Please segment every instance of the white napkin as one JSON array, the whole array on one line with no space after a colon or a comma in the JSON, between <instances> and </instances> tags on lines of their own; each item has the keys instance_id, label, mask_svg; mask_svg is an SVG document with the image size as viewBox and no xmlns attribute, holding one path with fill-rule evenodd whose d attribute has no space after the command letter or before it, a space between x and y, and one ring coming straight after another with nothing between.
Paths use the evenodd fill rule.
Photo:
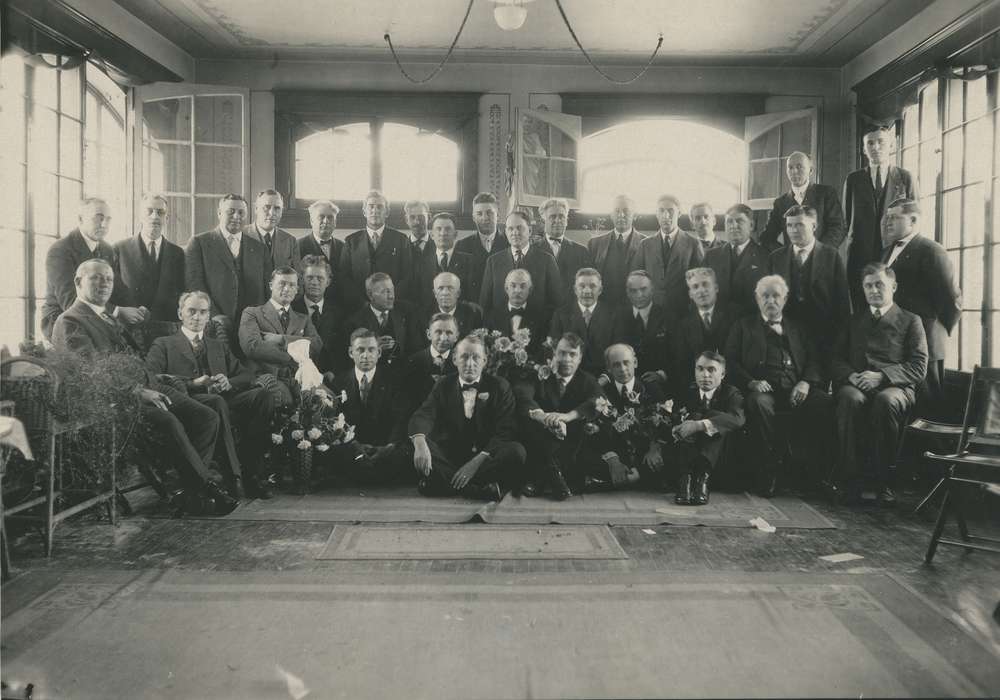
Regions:
<instances>
[{"instance_id":1,"label":"white napkin","mask_svg":"<svg viewBox=\"0 0 1000 700\"><path fill-rule=\"evenodd\" d=\"M286 349L289 354L299 365L295 375L295 379L303 390L310 390L322 385L323 377L309 356L310 340L303 338L288 343Z\"/></svg>"}]
</instances>

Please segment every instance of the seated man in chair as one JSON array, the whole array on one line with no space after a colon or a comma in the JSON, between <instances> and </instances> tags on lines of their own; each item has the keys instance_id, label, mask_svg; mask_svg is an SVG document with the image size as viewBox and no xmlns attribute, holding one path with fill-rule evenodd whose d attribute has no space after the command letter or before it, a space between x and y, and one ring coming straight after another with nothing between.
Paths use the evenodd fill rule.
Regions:
<instances>
[{"instance_id":1,"label":"seated man in chair","mask_svg":"<svg viewBox=\"0 0 1000 700\"><path fill-rule=\"evenodd\" d=\"M409 432L414 451L413 464L420 477L418 488L423 495L457 493L470 498L499 501L503 494L502 484L506 485L522 471L525 459L525 449L516 439L515 396L505 379L484 373L487 359L485 346L481 338L470 336L460 341L452 354L459 374L442 378L409 421Z\"/></svg>"},{"instance_id":2,"label":"seated man in chair","mask_svg":"<svg viewBox=\"0 0 1000 700\"><path fill-rule=\"evenodd\" d=\"M176 334L156 338L147 354L146 363L152 373L170 375L184 382L190 396L212 408L219 416L221 423L220 433L234 479L241 478L247 497L269 498L273 495L269 484L262 473L262 457L269 447L270 427L274 405L273 395L267 390L254 384L254 377L232 353L227 343L218 339L206 337L204 332L210 318L211 302L207 294L199 290L180 295L178 313L182 326ZM231 429L234 424L240 431L239 445L235 444Z\"/></svg>"},{"instance_id":3,"label":"seated man in chair","mask_svg":"<svg viewBox=\"0 0 1000 700\"><path fill-rule=\"evenodd\" d=\"M176 465L184 486L183 492L175 494L175 502L194 514L223 515L235 509L239 502L210 478L209 465L214 454L221 424L218 416L212 409L174 389L160 384L147 371L144 383L134 388L140 399L142 418L150 424L155 432L163 437L177 460ZM57 318L53 327L52 341L56 349L89 356L99 353L118 353L137 354L138 349L125 327L107 313L106 306L113 290L114 276L111 264L101 259L89 259L80 264L75 275L76 301Z\"/></svg>"},{"instance_id":4,"label":"seated man in chair","mask_svg":"<svg viewBox=\"0 0 1000 700\"><path fill-rule=\"evenodd\" d=\"M880 503L887 506L895 505L896 498L889 482L889 467L894 462L899 438L906 416L916 399L916 390L925 377L928 359L928 349L925 331L920 317L901 308L892 301L896 286L894 271L882 263L870 263L862 270L862 287L868 306L859 310L840 334L833 350L832 374L835 390L839 475L828 485L832 495L854 501L860 497L862 468L868 462L873 469Z\"/></svg>"},{"instance_id":5,"label":"seated man in chair","mask_svg":"<svg viewBox=\"0 0 1000 700\"><path fill-rule=\"evenodd\" d=\"M283 267L274 270L271 275L270 284L271 299L261 306L248 307L244 310L240 321L239 332L240 345L250 364L256 371L258 375L268 373L277 377L276 390L280 398L276 405L281 406L292 404L294 379L298 365L287 350L289 344L302 338L309 340L309 356L314 361L320 360L323 344L309 316L291 309L291 305L298 292L298 274L293 268Z\"/></svg>"}]
</instances>

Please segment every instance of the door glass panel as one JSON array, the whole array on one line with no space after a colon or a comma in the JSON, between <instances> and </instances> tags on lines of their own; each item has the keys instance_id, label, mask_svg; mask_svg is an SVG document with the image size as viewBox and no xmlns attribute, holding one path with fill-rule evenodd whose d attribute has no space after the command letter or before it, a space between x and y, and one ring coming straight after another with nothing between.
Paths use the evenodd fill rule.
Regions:
<instances>
[{"instance_id":1,"label":"door glass panel","mask_svg":"<svg viewBox=\"0 0 1000 700\"><path fill-rule=\"evenodd\" d=\"M984 76L973 81L966 82L966 120L973 120L985 114L987 109L987 88L986 77Z\"/></svg>"},{"instance_id":2,"label":"door glass panel","mask_svg":"<svg viewBox=\"0 0 1000 700\"><path fill-rule=\"evenodd\" d=\"M81 124L72 120L64 118L61 120L60 141L60 174L68 177L81 178L81 157L82 151Z\"/></svg>"},{"instance_id":3,"label":"door glass panel","mask_svg":"<svg viewBox=\"0 0 1000 700\"><path fill-rule=\"evenodd\" d=\"M921 93L921 141L929 139L935 136L939 132L938 121L938 84L936 80L928 85Z\"/></svg>"},{"instance_id":4,"label":"door glass panel","mask_svg":"<svg viewBox=\"0 0 1000 700\"><path fill-rule=\"evenodd\" d=\"M30 224L33 231L39 234L54 236L58 234L58 200L57 177L58 176L34 170L28 173L31 180L29 184L31 220Z\"/></svg>"},{"instance_id":5,"label":"door glass panel","mask_svg":"<svg viewBox=\"0 0 1000 700\"><path fill-rule=\"evenodd\" d=\"M750 146L750 159L770 158L779 156L779 142L780 134L778 129L771 129L758 137L752 140Z\"/></svg>"},{"instance_id":6,"label":"door glass panel","mask_svg":"<svg viewBox=\"0 0 1000 700\"><path fill-rule=\"evenodd\" d=\"M0 258L6 262L7 273L0 276L0 297L14 297L23 294L24 274L23 276L24 246L25 233L11 229L0 229Z\"/></svg>"},{"instance_id":7,"label":"door glass panel","mask_svg":"<svg viewBox=\"0 0 1000 700\"><path fill-rule=\"evenodd\" d=\"M548 185L549 179L548 160L544 158L532 157L526 155L523 159L522 186L525 193L540 196L548 196Z\"/></svg>"},{"instance_id":8,"label":"door glass panel","mask_svg":"<svg viewBox=\"0 0 1000 700\"><path fill-rule=\"evenodd\" d=\"M0 298L0 345L6 345L13 354L17 354L17 349L20 343L24 338L25 314L25 300L21 298Z\"/></svg>"},{"instance_id":9,"label":"door glass panel","mask_svg":"<svg viewBox=\"0 0 1000 700\"><path fill-rule=\"evenodd\" d=\"M81 182L64 178L59 178L59 214L58 233L62 236L78 226L78 210L82 197L82 187ZM125 212L118 212L111 210L112 227L123 223L117 219Z\"/></svg>"},{"instance_id":10,"label":"door glass panel","mask_svg":"<svg viewBox=\"0 0 1000 700\"><path fill-rule=\"evenodd\" d=\"M950 128L958 125L963 121L963 82L959 80L949 80L947 85L946 124L946 128Z\"/></svg>"},{"instance_id":11,"label":"door glass panel","mask_svg":"<svg viewBox=\"0 0 1000 700\"><path fill-rule=\"evenodd\" d=\"M572 161L553 160L551 163L553 168L554 180L554 196L573 199L577 198L576 175L576 164Z\"/></svg>"},{"instance_id":12,"label":"door glass panel","mask_svg":"<svg viewBox=\"0 0 1000 700\"><path fill-rule=\"evenodd\" d=\"M145 169L143 180L146 191L165 192L191 192L191 146L184 144L157 144L153 143L143 150L146 156L143 164Z\"/></svg>"},{"instance_id":13,"label":"door glass panel","mask_svg":"<svg viewBox=\"0 0 1000 700\"><path fill-rule=\"evenodd\" d=\"M44 67L33 67L30 69L33 76L33 92L32 97L36 104L42 105L54 109L58 109L58 71Z\"/></svg>"},{"instance_id":14,"label":"door glass panel","mask_svg":"<svg viewBox=\"0 0 1000 700\"><path fill-rule=\"evenodd\" d=\"M972 182L981 181L986 178L989 165L990 152L988 141L988 124L986 118L980 118L966 125L965 155L966 169L965 182Z\"/></svg>"},{"instance_id":15,"label":"door glass panel","mask_svg":"<svg viewBox=\"0 0 1000 700\"><path fill-rule=\"evenodd\" d=\"M522 147L524 155L543 156L552 155L550 149L549 124L533 117L530 115L522 115L522 130L523 134Z\"/></svg>"},{"instance_id":16,"label":"door glass panel","mask_svg":"<svg viewBox=\"0 0 1000 700\"><path fill-rule=\"evenodd\" d=\"M963 136L961 128L945 134L944 146L945 150L945 170L943 187L948 188L962 184L963 148L963 144L962 140Z\"/></svg>"},{"instance_id":17,"label":"door glass panel","mask_svg":"<svg viewBox=\"0 0 1000 700\"><path fill-rule=\"evenodd\" d=\"M196 169L195 192L202 194L215 194L238 193L242 191L243 174L242 169L242 152L240 148L224 146L211 146L198 144L196 148Z\"/></svg>"},{"instance_id":18,"label":"door glass panel","mask_svg":"<svg viewBox=\"0 0 1000 700\"><path fill-rule=\"evenodd\" d=\"M168 214L164 230L165 237L175 244L183 246L190 240L192 234L191 205L191 198L187 196L180 197L168 196ZM213 227L209 225L203 230L207 230Z\"/></svg>"},{"instance_id":19,"label":"door glass panel","mask_svg":"<svg viewBox=\"0 0 1000 700\"><path fill-rule=\"evenodd\" d=\"M781 155L786 156L795 151L801 151L809 154L811 149L812 121L808 116L781 123Z\"/></svg>"},{"instance_id":20,"label":"door glass panel","mask_svg":"<svg viewBox=\"0 0 1000 700\"><path fill-rule=\"evenodd\" d=\"M919 188L921 192L927 193L936 191L941 162L940 153L940 140L931 140L920 145L921 154L920 161Z\"/></svg>"},{"instance_id":21,"label":"door glass panel","mask_svg":"<svg viewBox=\"0 0 1000 700\"><path fill-rule=\"evenodd\" d=\"M577 156L577 145L575 141L572 137L553 126L550 130L550 135L553 157L561 157L576 160Z\"/></svg>"},{"instance_id":22,"label":"door glass panel","mask_svg":"<svg viewBox=\"0 0 1000 700\"><path fill-rule=\"evenodd\" d=\"M25 224L26 166L19 164L12 164L9 159L0 158L0 189L3 193L5 206L0 209L0 226L24 230Z\"/></svg>"},{"instance_id":23,"label":"door glass panel","mask_svg":"<svg viewBox=\"0 0 1000 700\"><path fill-rule=\"evenodd\" d=\"M55 173L58 168L58 148L57 113L51 110L36 106L33 113L29 131L28 155L29 161L33 168Z\"/></svg>"},{"instance_id":24,"label":"door glass panel","mask_svg":"<svg viewBox=\"0 0 1000 700\"><path fill-rule=\"evenodd\" d=\"M962 190L954 190L943 194L944 210L942 223L943 229L943 245L947 248L958 248L961 244L962 224L961 217L962 211L961 202Z\"/></svg>"},{"instance_id":25,"label":"door glass panel","mask_svg":"<svg viewBox=\"0 0 1000 700\"><path fill-rule=\"evenodd\" d=\"M961 283L962 299L962 305L964 309L977 310L981 308L983 297L984 247L978 246L963 250L963 263Z\"/></svg>"},{"instance_id":26,"label":"door glass panel","mask_svg":"<svg viewBox=\"0 0 1000 700\"><path fill-rule=\"evenodd\" d=\"M980 364L982 353L982 344L981 311L963 312L960 325L962 348L962 359L961 370L966 371L971 371L975 365Z\"/></svg>"},{"instance_id":27,"label":"door glass panel","mask_svg":"<svg viewBox=\"0 0 1000 700\"><path fill-rule=\"evenodd\" d=\"M72 71L61 71L60 84L61 97L60 110L65 115L78 119L82 119L81 110L81 70L74 70Z\"/></svg>"},{"instance_id":28,"label":"door glass panel","mask_svg":"<svg viewBox=\"0 0 1000 700\"><path fill-rule=\"evenodd\" d=\"M963 246L983 244L984 236L985 208L984 193L984 185L980 183L965 187L963 227Z\"/></svg>"},{"instance_id":29,"label":"door glass panel","mask_svg":"<svg viewBox=\"0 0 1000 700\"><path fill-rule=\"evenodd\" d=\"M46 273L46 262L48 251L57 239L49 236L36 235L34 238L34 256L35 274L34 278L35 294L36 299L44 300L46 295L47 276Z\"/></svg>"},{"instance_id":30,"label":"door glass panel","mask_svg":"<svg viewBox=\"0 0 1000 700\"><path fill-rule=\"evenodd\" d=\"M242 141L243 116L242 107L242 96L236 95L223 95L219 96L195 96L195 140L200 143L211 143L240 145Z\"/></svg>"},{"instance_id":31,"label":"door glass panel","mask_svg":"<svg viewBox=\"0 0 1000 700\"><path fill-rule=\"evenodd\" d=\"M176 140L190 142L191 138L191 98L187 97L149 101L143 104L144 140Z\"/></svg>"},{"instance_id":32,"label":"door glass panel","mask_svg":"<svg viewBox=\"0 0 1000 700\"><path fill-rule=\"evenodd\" d=\"M772 198L778 196L779 166L777 160L769 160L750 164L749 172L750 176L748 187L750 199Z\"/></svg>"},{"instance_id":33,"label":"door glass panel","mask_svg":"<svg viewBox=\"0 0 1000 700\"><path fill-rule=\"evenodd\" d=\"M217 228L218 224L218 197L195 197L195 213L194 230L196 234Z\"/></svg>"}]
</instances>

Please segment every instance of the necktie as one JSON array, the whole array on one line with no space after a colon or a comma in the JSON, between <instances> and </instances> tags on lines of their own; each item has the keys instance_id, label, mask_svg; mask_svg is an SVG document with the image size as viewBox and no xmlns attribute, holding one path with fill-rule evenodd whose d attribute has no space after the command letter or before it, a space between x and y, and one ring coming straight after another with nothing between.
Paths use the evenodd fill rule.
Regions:
<instances>
[{"instance_id":1,"label":"necktie","mask_svg":"<svg viewBox=\"0 0 1000 700\"><path fill-rule=\"evenodd\" d=\"M665 267L669 258L671 249L671 245L669 236L661 235L661 253L664 265Z\"/></svg>"},{"instance_id":2,"label":"necktie","mask_svg":"<svg viewBox=\"0 0 1000 700\"><path fill-rule=\"evenodd\" d=\"M619 388L619 394L623 401L627 400L627 385L622 384Z\"/></svg>"},{"instance_id":3,"label":"necktie","mask_svg":"<svg viewBox=\"0 0 1000 700\"><path fill-rule=\"evenodd\" d=\"M367 373L363 376L359 386L359 390L361 401L363 405L367 405L369 394L370 385Z\"/></svg>"},{"instance_id":4,"label":"necktie","mask_svg":"<svg viewBox=\"0 0 1000 700\"><path fill-rule=\"evenodd\" d=\"M883 183L881 173L881 167L876 167L875 191L877 196L880 196L883 188Z\"/></svg>"},{"instance_id":5,"label":"necktie","mask_svg":"<svg viewBox=\"0 0 1000 700\"><path fill-rule=\"evenodd\" d=\"M329 261L330 257L330 251L331 245L330 241L322 241L319 243L322 253Z\"/></svg>"},{"instance_id":6,"label":"necktie","mask_svg":"<svg viewBox=\"0 0 1000 700\"><path fill-rule=\"evenodd\" d=\"M640 331L644 332L646 329L646 321L642 315L640 311L636 311L635 316L635 320Z\"/></svg>"},{"instance_id":7,"label":"necktie","mask_svg":"<svg viewBox=\"0 0 1000 700\"><path fill-rule=\"evenodd\" d=\"M321 314L320 313L320 308L318 304L311 304L311 319L314 326L318 327Z\"/></svg>"},{"instance_id":8,"label":"necktie","mask_svg":"<svg viewBox=\"0 0 1000 700\"><path fill-rule=\"evenodd\" d=\"M767 324L770 329L774 332L779 335L783 335L783 330L782 325L780 321L776 321L772 322L768 322Z\"/></svg>"},{"instance_id":9,"label":"necktie","mask_svg":"<svg viewBox=\"0 0 1000 700\"><path fill-rule=\"evenodd\" d=\"M566 391L566 382L561 377L557 377L557 388L559 397L561 400L564 396Z\"/></svg>"},{"instance_id":10,"label":"necktie","mask_svg":"<svg viewBox=\"0 0 1000 700\"><path fill-rule=\"evenodd\" d=\"M878 323L882 316L881 311L880 309L875 309L875 310L872 315L875 322Z\"/></svg>"},{"instance_id":11,"label":"necktie","mask_svg":"<svg viewBox=\"0 0 1000 700\"><path fill-rule=\"evenodd\" d=\"M492 246L493 240L492 236L487 238L480 236L481 243L487 253L492 252Z\"/></svg>"},{"instance_id":12,"label":"necktie","mask_svg":"<svg viewBox=\"0 0 1000 700\"><path fill-rule=\"evenodd\" d=\"M560 239L553 238L549 238L548 240L554 256L558 257L560 251L561 243Z\"/></svg>"},{"instance_id":13,"label":"necktie","mask_svg":"<svg viewBox=\"0 0 1000 700\"><path fill-rule=\"evenodd\" d=\"M227 237L228 241L228 246L232 255L234 258L238 257L240 250L240 242L236 235L231 235Z\"/></svg>"},{"instance_id":14,"label":"necktie","mask_svg":"<svg viewBox=\"0 0 1000 700\"><path fill-rule=\"evenodd\" d=\"M702 315L704 325L707 330L711 327L711 320L712 316L711 312L704 312Z\"/></svg>"},{"instance_id":15,"label":"necktie","mask_svg":"<svg viewBox=\"0 0 1000 700\"><path fill-rule=\"evenodd\" d=\"M264 241L268 249L271 250L272 248L272 234L268 233L264 235Z\"/></svg>"},{"instance_id":16,"label":"necktie","mask_svg":"<svg viewBox=\"0 0 1000 700\"><path fill-rule=\"evenodd\" d=\"M151 241L149 248L149 252L150 258L153 263L156 263L157 259L157 248L156 241Z\"/></svg>"},{"instance_id":17,"label":"necktie","mask_svg":"<svg viewBox=\"0 0 1000 700\"><path fill-rule=\"evenodd\" d=\"M191 341L192 350L196 356L200 354L202 350L203 344L200 336L195 336Z\"/></svg>"},{"instance_id":18,"label":"necktie","mask_svg":"<svg viewBox=\"0 0 1000 700\"><path fill-rule=\"evenodd\" d=\"M706 395L702 394L702 407L704 411L710 411L710 398Z\"/></svg>"},{"instance_id":19,"label":"necktie","mask_svg":"<svg viewBox=\"0 0 1000 700\"><path fill-rule=\"evenodd\" d=\"M585 324L589 329L589 324L591 320L593 312L591 308L585 308L582 313Z\"/></svg>"},{"instance_id":20,"label":"necktie","mask_svg":"<svg viewBox=\"0 0 1000 700\"><path fill-rule=\"evenodd\" d=\"M796 249L796 260L799 267L804 265L808 256L807 249Z\"/></svg>"},{"instance_id":21,"label":"necktie","mask_svg":"<svg viewBox=\"0 0 1000 700\"><path fill-rule=\"evenodd\" d=\"M514 249L514 267L519 269L522 265L523 258L523 254L520 249Z\"/></svg>"},{"instance_id":22,"label":"necktie","mask_svg":"<svg viewBox=\"0 0 1000 700\"><path fill-rule=\"evenodd\" d=\"M380 242L380 237L378 233L372 231L371 236L371 240L373 248L377 250Z\"/></svg>"},{"instance_id":23,"label":"necktie","mask_svg":"<svg viewBox=\"0 0 1000 700\"><path fill-rule=\"evenodd\" d=\"M282 308L279 313L279 317L283 331L287 332L289 324L290 319L288 309Z\"/></svg>"},{"instance_id":24,"label":"necktie","mask_svg":"<svg viewBox=\"0 0 1000 700\"><path fill-rule=\"evenodd\" d=\"M440 259L440 270L448 270L448 260L447 253L442 253Z\"/></svg>"},{"instance_id":25,"label":"necktie","mask_svg":"<svg viewBox=\"0 0 1000 700\"><path fill-rule=\"evenodd\" d=\"M378 321L379 323L379 327L382 328L386 325L388 313L387 311L379 311L379 317Z\"/></svg>"},{"instance_id":26,"label":"necktie","mask_svg":"<svg viewBox=\"0 0 1000 700\"><path fill-rule=\"evenodd\" d=\"M117 328L117 322L115 318L110 315L105 311L100 314L101 319L110 325Z\"/></svg>"}]
</instances>

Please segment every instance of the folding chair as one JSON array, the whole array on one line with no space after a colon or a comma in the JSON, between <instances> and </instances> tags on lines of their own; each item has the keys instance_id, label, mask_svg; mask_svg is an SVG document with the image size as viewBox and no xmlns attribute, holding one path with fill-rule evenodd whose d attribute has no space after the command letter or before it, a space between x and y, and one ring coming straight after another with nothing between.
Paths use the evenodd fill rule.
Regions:
<instances>
[{"instance_id":1,"label":"folding chair","mask_svg":"<svg viewBox=\"0 0 1000 700\"><path fill-rule=\"evenodd\" d=\"M960 488L976 487L982 489L988 496L997 494L997 485L1000 480L1000 369L976 367L973 371L957 450L954 454L940 455L925 451L925 458L947 464L947 473L938 488L943 492L942 503L925 558L926 563L931 563L939 544L963 547L967 551L979 550L1000 553L1000 548L979 542L1000 543L1000 539L970 535L962 506ZM956 540L942 536L948 517L954 513L961 540Z\"/></svg>"}]
</instances>

